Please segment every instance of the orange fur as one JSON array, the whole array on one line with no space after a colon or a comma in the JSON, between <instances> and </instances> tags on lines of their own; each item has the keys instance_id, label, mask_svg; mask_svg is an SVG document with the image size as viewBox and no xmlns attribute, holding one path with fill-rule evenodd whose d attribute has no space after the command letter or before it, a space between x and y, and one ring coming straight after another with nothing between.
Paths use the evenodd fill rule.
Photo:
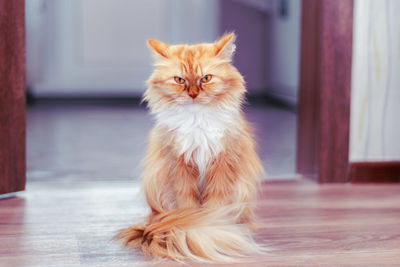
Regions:
<instances>
[{"instance_id":1,"label":"orange fur","mask_svg":"<svg viewBox=\"0 0 400 267\"><path fill-rule=\"evenodd\" d=\"M254 209L259 181L259 177L263 170L255 150L255 145L250 128L241 111L241 105L246 91L243 78L231 62L234 49L234 34L229 34L212 44L182 45L171 46L156 40L150 40L149 45L156 54L157 58L155 71L148 81L148 89L144 95L144 99L159 120L149 135L149 143L144 162L143 187L147 201L152 211L145 221L122 231L116 236L126 244L134 248L141 248L145 254L179 260L189 260L202 261L206 260L226 262L233 260L237 257L259 252L259 246L254 243L249 230L255 223ZM207 74L212 75L211 82L201 83L200 79ZM185 80L184 85L173 81L177 76ZM174 114L175 110L187 114L187 125L184 121L186 114ZM172 112L170 117L167 112Z\"/></svg>"}]
</instances>

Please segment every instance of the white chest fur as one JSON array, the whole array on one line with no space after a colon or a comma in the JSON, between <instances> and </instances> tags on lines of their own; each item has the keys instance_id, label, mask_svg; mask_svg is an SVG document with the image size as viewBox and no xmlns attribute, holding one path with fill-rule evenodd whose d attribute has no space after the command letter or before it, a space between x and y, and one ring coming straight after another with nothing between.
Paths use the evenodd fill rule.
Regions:
<instances>
[{"instance_id":1,"label":"white chest fur","mask_svg":"<svg viewBox=\"0 0 400 267\"><path fill-rule=\"evenodd\" d=\"M222 143L222 139L228 127L232 128L237 121L238 111L233 109L226 110L204 106L197 104L190 104L177 107L172 107L154 112L157 120L157 124L165 126L175 135L175 139L179 154L184 156L186 162L190 161L197 165L200 175L199 183L201 184L207 170L207 167L211 160L221 152L224 148Z\"/></svg>"}]
</instances>

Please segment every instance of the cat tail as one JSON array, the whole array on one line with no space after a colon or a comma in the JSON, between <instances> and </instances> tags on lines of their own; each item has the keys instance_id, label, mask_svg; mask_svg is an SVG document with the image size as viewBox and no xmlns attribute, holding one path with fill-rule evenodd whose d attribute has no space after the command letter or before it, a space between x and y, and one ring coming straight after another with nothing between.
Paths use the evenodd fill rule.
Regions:
<instances>
[{"instance_id":1,"label":"cat tail","mask_svg":"<svg viewBox=\"0 0 400 267\"><path fill-rule=\"evenodd\" d=\"M201 262L232 262L237 261L239 257L248 256L254 254L262 253L266 250L258 245L253 239L250 231L246 225L242 224L236 224L237 219L235 214L241 214L244 205L238 204L214 209L196 208L182 208L164 212L150 218L145 222L133 226L123 230L115 238L122 240L125 245L134 248L141 248L145 254L163 258L169 258L178 261L184 261L189 260Z\"/></svg>"}]
</instances>

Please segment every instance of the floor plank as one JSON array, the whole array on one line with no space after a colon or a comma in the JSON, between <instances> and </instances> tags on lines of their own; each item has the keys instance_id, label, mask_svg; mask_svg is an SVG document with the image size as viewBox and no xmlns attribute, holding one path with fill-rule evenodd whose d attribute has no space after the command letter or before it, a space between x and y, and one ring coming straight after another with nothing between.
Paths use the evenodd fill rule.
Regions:
<instances>
[{"instance_id":1,"label":"floor plank","mask_svg":"<svg viewBox=\"0 0 400 267\"><path fill-rule=\"evenodd\" d=\"M276 183L272 182L263 184L257 213L263 226L255 235L258 242L268 247L270 251L265 255L249 258L232 266L302 266L319 265L344 266L348 265L369 266L397 266L400 262L400 185L318 185L306 182ZM147 207L139 193L139 186L137 182L117 181L81 181L63 182L62 187L58 181L37 181L28 183L28 191L15 198L0 200L0 266L146 266L153 262L136 251L128 251L112 240L113 235L121 228L138 221L147 213ZM171 262L163 262L155 265L166 266L176 266L180 264Z\"/></svg>"}]
</instances>

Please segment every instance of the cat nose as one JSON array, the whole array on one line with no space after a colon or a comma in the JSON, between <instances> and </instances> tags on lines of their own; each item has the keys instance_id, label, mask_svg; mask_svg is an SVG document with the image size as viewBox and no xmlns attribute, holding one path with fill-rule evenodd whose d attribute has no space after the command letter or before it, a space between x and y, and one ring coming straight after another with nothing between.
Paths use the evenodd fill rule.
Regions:
<instances>
[{"instance_id":1,"label":"cat nose","mask_svg":"<svg viewBox=\"0 0 400 267\"><path fill-rule=\"evenodd\" d=\"M194 99L199 95L197 94L199 93L195 92L192 91L188 93L191 98Z\"/></svg>"}]
</instances>

